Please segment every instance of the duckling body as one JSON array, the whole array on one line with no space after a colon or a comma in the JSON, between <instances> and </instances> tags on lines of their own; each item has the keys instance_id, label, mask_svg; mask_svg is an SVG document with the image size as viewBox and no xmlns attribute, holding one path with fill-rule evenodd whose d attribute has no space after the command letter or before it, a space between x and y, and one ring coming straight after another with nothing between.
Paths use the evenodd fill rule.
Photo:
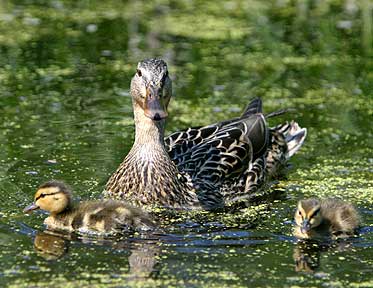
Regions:
<instances>
[{"instance_id":1,"label":"duckling body","mask_svg":"<svg viewBox=\"0 0 373 288\"><path fill-rule=\"evenodd\" d=\"M45 219L44 223L50 230L64 230L69 232L102 233L118 233L134 229L147 229L155 227L154 223L150 220L148 215L139 209L120 201L111 200L97 201L87 201L79 203L73 203L71 199L71 192L64 183L57 181L50 181L40 186L35 195L35 199L34 203L24 209L25 212L40 209L50 212L50 216Z\"/></svg>"},{"instance_id":2,"label":"duckling body","mask_svg":"<svg viewBox=\"0 0 373 288\"><path fill-rule=\"evenodd\" d=\"M352 236L356 231L359 225L359 217L358 213L352 204L339 199L331 198L321 200L312 198L310 199L299 200L295 216L296 226L294 230L294 235L299 238L306 239L310 239L324 237L328 237L335 238Z\"/></svg>"},{"instance_id":3,"label":"duckling body","mask_svg":"<svg viewBox=\"0 0 373 288\"><path fill-rule=\"evenodd\" d=\"M157 205L174 208L201 209L211 210L229 207L241 202L249 202L262 187L285 166L287 161L301 147L306 136L306 129L293 122L282 124L270 129L265 119L270 115L265 116L262 111L262 101L258 98L253 100L239 117L202 127L191 128L176 132L164 139L165 120L167 116L167 108L172 95L171 80L168 74L167 64L162 59L147 59L138 64L137 71L131 82L131 93L133 105L135 125L135 141L130 151L108 182L104 192L105 196L114 199L124 199L137 205Z\"/></svg>"},{"instance_id":4,"label":"duckling body","mask_svg":"<svg viewBox=\"0 0 373 288\"><path fill-rule=\"evenodd\" d=\"M107 200L103 201L93 201L80 203L58 214L52 214L45 219L44 223L49 229L66 230L70 232L76 231L83 232L95 231L100 232L119 232L139 228L147 228L151 225L149 220L140 210L119 201L111 200Z\"/></svg>"}]
</instances>

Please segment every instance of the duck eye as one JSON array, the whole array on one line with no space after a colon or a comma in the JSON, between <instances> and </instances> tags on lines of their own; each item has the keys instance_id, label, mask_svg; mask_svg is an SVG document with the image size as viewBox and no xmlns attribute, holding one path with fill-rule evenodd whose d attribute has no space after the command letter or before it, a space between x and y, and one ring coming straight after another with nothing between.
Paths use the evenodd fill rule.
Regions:
<instances>
[{"instance_id":1,"label":"duck eye","mask_svg":"<svg viewBox=\"0 0 373 288\"><path fill-rule=\"evenodd\" d=\"M299 210L298 212L299 216L302 216L302 214Z\"/></svg>"},{"instance_id":2,"label":"duck eye","mask_svg":"<svg viewBox=\"0 0 373 288\"><path fill-rule=\"evenodd\" d=\"M43 193L39 196L42 198L43 198L47 195Z\"/></svg>"},{"instance_id":3,"label":"duck eye","mask_svg":"<svg viewBox=\"0 0 373 288\"><path fill-rule=\"evenodd\" d=\"M142 73L140 69L137 69L137 72L136 72L139 77L142 77Z\"/></svg>"}]
</instances>

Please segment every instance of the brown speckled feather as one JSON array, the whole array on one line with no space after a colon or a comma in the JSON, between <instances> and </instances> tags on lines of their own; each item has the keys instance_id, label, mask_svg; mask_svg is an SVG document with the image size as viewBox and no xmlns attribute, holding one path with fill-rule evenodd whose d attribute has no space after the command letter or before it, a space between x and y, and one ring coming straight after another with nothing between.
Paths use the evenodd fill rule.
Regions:
<instances>
[{"instance_id":1,"label":"brown speckled feather","mask_svg":"<svg viewBox=\"0 0 373 288\"><path fill-rule=\"evenodd\" d=\"M157 121L150 119L149 112L145 113L143 108L146 103L148 95L145 91L159 91L163 88L163 94L159 94L160 99L165 93L167 104L171 93L171 87L166 64L162 61L150 59L140 63L138 67L142 70L133 77L131 84L131 94L133 102L136 131L135 142L131 150L117 170L108 181L104 192L107 197L126 200L141 205L159 205L180 208L194 208L215 209L221 208L241 199L249 200L279 170L290 157L288 142L293 144L291 152L295 153L302 144L307 131L294 123L269 129L262 111L262 101L258 98L253 100L246 108L241 117L223 121L218 123L202 127L190 128L183 131L175 132L164 139L164 119ZM152 84L151 78L159 79L168 84L166 88Z\"/></svg>"}]
</instances>

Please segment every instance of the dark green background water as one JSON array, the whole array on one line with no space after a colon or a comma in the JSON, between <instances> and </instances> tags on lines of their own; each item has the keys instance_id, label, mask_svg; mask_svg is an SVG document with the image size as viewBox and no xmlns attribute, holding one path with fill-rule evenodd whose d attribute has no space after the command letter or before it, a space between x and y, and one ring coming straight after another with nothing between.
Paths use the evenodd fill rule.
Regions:
<instances>
[{"instance_id":1,"label":"dark green background water","mask_svg":"<svg viewBox=\"0 0 373 288\"><path fill-rule=\"evenodd\" d=\"M372 4L369 0L353 1L219 1L92 1L2 0L0 6L0 286L66 287L103 285L122 286L155 286L222 287L226 286L305 287L372 287L373 153L372 135L373 91L372 34ZM297 112L271 120L272 125L287 119L296 119L302 127L308 127L308 136L304 146L292 161L294 168L276 187L286 192L283 199L237 215L191 217L172 225L172 219L165 222L165 233L161 235L127 235L119 240L90 238L75 236L70 240L40 235L45 214L23 215L21 210L31 202L36 188L42 182L52 178L64 180L71 185L80 199L98 198L108 178L131 147L134 134L129 86L130 79L139 60L156 56L163 57L168 63L173 82L175 96L170 105L170 115L167 128L169 132L190 126L207 124L237 115L253 97L262 96L266 112L288 107L295 107ZM361 213L363 224L359 237L329 245L304 245L295 241L291 234L293 213L297 199L310 196L338 196L355 204ZM307 261L310 272L296 271L296 259L299 267ZM37 252L33 245L44 238L43 252ZM46 247L55 240L55 248Z\"/></svg>"}]
</instances>

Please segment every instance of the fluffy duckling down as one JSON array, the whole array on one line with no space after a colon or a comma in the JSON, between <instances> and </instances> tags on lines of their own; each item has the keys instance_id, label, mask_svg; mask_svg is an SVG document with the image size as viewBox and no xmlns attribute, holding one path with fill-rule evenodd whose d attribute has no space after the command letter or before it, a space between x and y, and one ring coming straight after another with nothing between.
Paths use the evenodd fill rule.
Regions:
<instances>
[{"instance_id":1,"label":"fluffy duckling down","mask_svg":"<svg viewBox=\"0 0 373 288\"><path fill-rule=\"evenodd\" d=\"M358 213L352 204L343 201L339 199L332 198L322 199L322 200L312 198L298 201L297 209L295 213L295 218L296 226L294 230L294 235L299 238L306 239L325 237L325 236L334 238L351 236L355 234L360 222Z\"/></svg>"},{"instance_id":2,"label":"fluffy duckling down","mask_svg":"<svg viewBox=\"0 0 373 288\"><path fill-rule=\"evenodd\" d=\"M51 214L43 221L49 230L64 230L69 232L98 233L118 233L136 229L150 229L156 226L150 219L149 215L139 209L120 201L110 200L89 201L78 203L73 203L70 189L62 182L57 181L49 181L40 186L36 192L33 203L24 209L25 214L37 209L45 210Z\"/></svg>"}]
</instances>

